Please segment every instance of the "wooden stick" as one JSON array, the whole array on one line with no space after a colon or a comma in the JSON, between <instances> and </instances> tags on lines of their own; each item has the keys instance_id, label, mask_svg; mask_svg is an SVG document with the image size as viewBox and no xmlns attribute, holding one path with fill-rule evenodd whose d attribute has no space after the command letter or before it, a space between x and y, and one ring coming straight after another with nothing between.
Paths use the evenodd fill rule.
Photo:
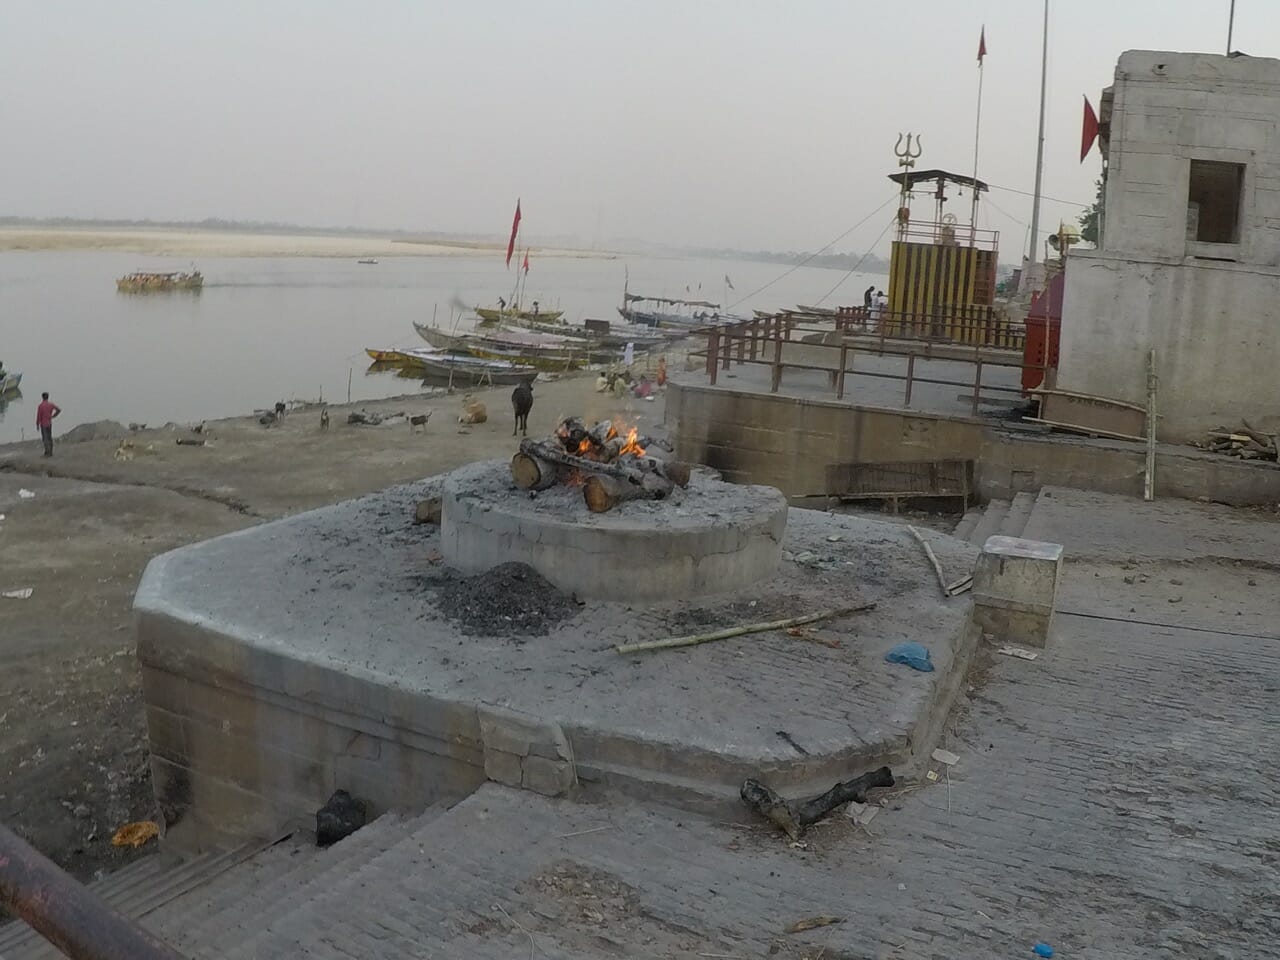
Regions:
<instances>
[{"instance_id":1,"label":"wooden stick","mask_svg":"<svg viewBox=\"0 0 1280 960\"><path fill-rule=\"evenodd\" d=\"M1157 394L1156 351L1152 348L1149 352L1147 367L1146 449L1146 454L1144 474L1144 501L1154 501L1154 493L1156 458L1156 404Z\"/></svg>"},{"instance_id":2,"label":"wooden stick","mask_svg":"<svg viewBox=\"0 0 1280 960\"><path fill-rule=\"evenodd\" d=\"M913 525L907 525L907 529L922 546L935 571L940 588L945 596L951 596L944 573L938 560L930 545Z\"/></svg>"},{"instance_id":3,"label":"wooden stick","mask_svg":"<svg viewBox=\"0 0 1280 960\"><path fill-rule=\"evenodd\" d=\"M874 609L876 602L867 602L855 606L833 609L776 621L756 623L724 629L716 632L620 645L614 647L617 653L622 654L689 646L754 633L783 629Z\"/></svg>"},{"instance_id":4,"label":"wooden stick","mask_svg":"<svg viewBox=\"0 0 1280 960\"><path fill-rule=\"evenodd\" d=\"M626 500L641 499L659 500L669 496L675 486L672 482L654 474L647 474L642 477L640 482L630 482L612 476L593 474L586 478L583 486L584 500L590 511L594 513L604 513Z\"/></svg>"}]
</instances>

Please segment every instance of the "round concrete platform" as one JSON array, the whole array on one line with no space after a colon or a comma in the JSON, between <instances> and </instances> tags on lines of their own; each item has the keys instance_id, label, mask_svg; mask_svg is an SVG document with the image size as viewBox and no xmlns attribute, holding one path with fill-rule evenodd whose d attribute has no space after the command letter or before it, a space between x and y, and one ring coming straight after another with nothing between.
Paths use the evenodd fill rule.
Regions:
<instances>
[{"instance_id":1,"label":"round concrete platform","mask_svg":"<svg viewBox=\"0 0 1280 960\"><path fill-rule=\"evenodd\" d=\"M454 471L444 483L442 497L441 551L446 564L467 574L483 572L505 562L527 563L557 587L582 599L640 601L682 598L742 590L774 575L780 561L788 507L782 493L771 487L733 485L696 471L688 487L665 501L629 501L602 515L588 511L580 488L562 486L534 494L516 488L506 461L485 461Z\"/></svg>"}]
</instances>

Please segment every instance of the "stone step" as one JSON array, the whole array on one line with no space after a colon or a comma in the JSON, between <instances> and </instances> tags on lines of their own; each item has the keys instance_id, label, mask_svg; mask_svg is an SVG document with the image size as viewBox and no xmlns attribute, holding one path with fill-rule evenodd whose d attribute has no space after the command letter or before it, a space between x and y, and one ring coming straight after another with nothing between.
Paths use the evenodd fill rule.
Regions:
<instances>
[{"instance_id":1,"label":"stone step","mask_svg":"<svg viewBox=\"0 0 1280 960\"><path fill-rule=\"evenodd\" d=\"M263 847L263 841L257 841L229 850L217 850L184 860L170 857L163 852L143 858L89 885L92 892L125 916L137 919L203 885L253 856ZM8 960L52 960L63 955L26 925L18 921L0 929L0 958Z\"/></svg>"},{"instance_id":2,"label":"stone step","mask_svg":"<svg viewBox=\"0 0 1280 960\"><path fill-rule=\"evenodd\" d=\"M985 510L984 506L975 506L968 509L957 524L951 536L967 541L984 514Z\"/></svg>"},{"instance_id":3,"label":"stone step","mask_svg":"<svg viewBox=\"0 0 1280 960\"><path fill-rule=\"evenodd\" d=\"M169 941L186 955L194 957L223 957L230 947L252 938L271 923L326 893L383 856L413 832L441 815L444 807L431 807L416 817L405 818L395 813L385 814L348 838L297 863L292 870L276 878L266 877L269 889L261 889L247 876L238 896L227 903L192 926L183 926L181 917L162 917L153 926L170 932ZM200 916L199 904L186 904L185 914Z\"/></svg>"},{"instance_id":4,"label":"stone step","mask_svg":"<svg viewBox=\"0 0 1280 960\"><path fill-rule=\"evenodd\" d=\"M998 534L1002 523L1011 505L1010 501L1005 500L993 499L987 505L982 516L968 537L970 543L981 548L989 537Z\"/></svg>"},{"instance_id":5,"label":"stone step","mask_svg":"<svg viewBox=\"0 0 1280 960\"><path fill-rule=\"evenodd\" d=\"M1023 492L1015 495L1006 515L1000 526L999 535L1013 537L1021 537L1035 507L1037 496L1033 493Z\"/></svg>"}]
</instances>

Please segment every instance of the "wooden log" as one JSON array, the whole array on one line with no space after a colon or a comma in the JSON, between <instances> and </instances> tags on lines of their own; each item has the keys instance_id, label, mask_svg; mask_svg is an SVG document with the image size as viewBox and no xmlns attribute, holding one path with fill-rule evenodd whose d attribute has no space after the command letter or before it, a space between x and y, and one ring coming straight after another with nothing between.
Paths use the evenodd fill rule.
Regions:
<instances>
[{"instance_id":1,"label":"wooden log","mask_svg":"<svg viewBox=\"0 0 1280 960\"><path fill-rule=\"evenodd\" d=\"M513 479L520 488L526 490L542 490L547 489L556 483L559 477L559 468L556 464L521 450L514 455L511 462L511 471Z\"/></svg>"},{"instance_id":2,"label":"wooden log","mask_svg":"<svg viewBox=\"0 0 1280 960\"><path fill-rule=\"evenodd\" d=\"M583 485L584 499L589 509L595 513L604 513L623 502L638 499L662 499L674 489L671 483L653 475L653 482L634 483L611 476L594 474L587 477Z\"/></svg>"},{"instance_id":3,"label":"wooden log","mask_svg":"<svg viewBox=\"0 0 1280 960\"><path fill-rule=\"evenodd\" d=\"M741 799L762 816L781 829L793 840L799 839L804 829L828 815L835 808L851 801L861 803L866 802L866 794L869 789L893 787L895 780L889 767L883 767L852 779L836 783L833 787L821 795L802 801L786 801L767 785L753 779L746 780L740 790Z\"/></svg>"},{"instance_id":4,"label":"wooden log","mask_svg":"<svg viewBox=\"0 0 1280 960\"><path fill-rule=\"evenodd\" d=\"M442 501L440 497L433 497L419 502L415 508L415 523L420 523L440 524L442 516Z\"/></svg>"},{"instance_id":5,"label":"wooden log","mask_svg":"<svg viewBox=\"0 0 1280 960\"><path fill-rule=\"evenodd\" d=\"M647 454L643 456L629 456L627 459L641 469L655 472L682 488L686 487L690 481L693 465L682 461L666 460Z\"/></svg>"}]
</instances>

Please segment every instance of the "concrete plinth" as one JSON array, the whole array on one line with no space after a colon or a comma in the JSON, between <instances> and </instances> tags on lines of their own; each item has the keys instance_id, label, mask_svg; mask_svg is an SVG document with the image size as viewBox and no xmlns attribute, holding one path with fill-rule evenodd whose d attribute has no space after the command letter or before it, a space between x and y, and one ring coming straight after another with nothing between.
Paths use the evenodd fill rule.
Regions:
<instances>
[{"instance_id":1,"label":"concrete plinth","mask_svg":"<svg viewBox=\"0 0 1280 960\"><path fill-rule=\"evenodd\" d=\"M1061 570L1063 549L1061 545L1004 536L993 536L986 541L974 571L973 596L975 622L982 631L1003 642L1039 647L1045 647L1052 620Z\"/></svg>"},{"instance_id":2,"label":"concrete plinth","mask_svg":"<svg viewBox=\"0 0 1280 960\"><path fill-rule=\"evenodd\" d=\"M525 562L562 590L584 599L645 601L738 591L774 574L780 561L787 510L786 500L776 488L731 485L704 473L695 473L687 489L677 491L666 501L629 501L602 515L588 511L580 488L558 487L532 495L515 487L506 461L487 461L451 473L443 488L442 552L446 563L465 573L479 573L505 562Z\"/></svg>"},{"instance_id":3,"label":"concrete plinth","mask_svg":"<svg viewBox=\"0 0 1280 960\"><path fill-rule=\"evenodd\" d=\"M742 812L737 790L746 777L758 777L790 795L815 793L885 762L900 773L929 751L952 700L974 641L967 597L942 599L913 539L899 525L804 510L789 511L777 571L743 590L700 599L588 601L536 636L481 635L446 615L441 599L462 577L439 562L441 530L413 522L416 505L447 486L442 477L181 548L152 561L137 592L138 642L157 794L169 817L183 821L166 842L189 847L265 832L294 817L310 818L334 789L345 788L378 811L459 798L488 780L546 794L565 795L602 786L691 805L711 804L724 816ZM814 635L836 647L775 631L649 654L619 656L615 645L791 616L874 600L875 610L814 624ZM884 661L889 649L906 638L927 643L937 670L924 674ZM976 548L940 534L931 540L945 568L972 569ZM634 583L662 559L650 553L623 576Z\"/></svg>"}]
</instances>

